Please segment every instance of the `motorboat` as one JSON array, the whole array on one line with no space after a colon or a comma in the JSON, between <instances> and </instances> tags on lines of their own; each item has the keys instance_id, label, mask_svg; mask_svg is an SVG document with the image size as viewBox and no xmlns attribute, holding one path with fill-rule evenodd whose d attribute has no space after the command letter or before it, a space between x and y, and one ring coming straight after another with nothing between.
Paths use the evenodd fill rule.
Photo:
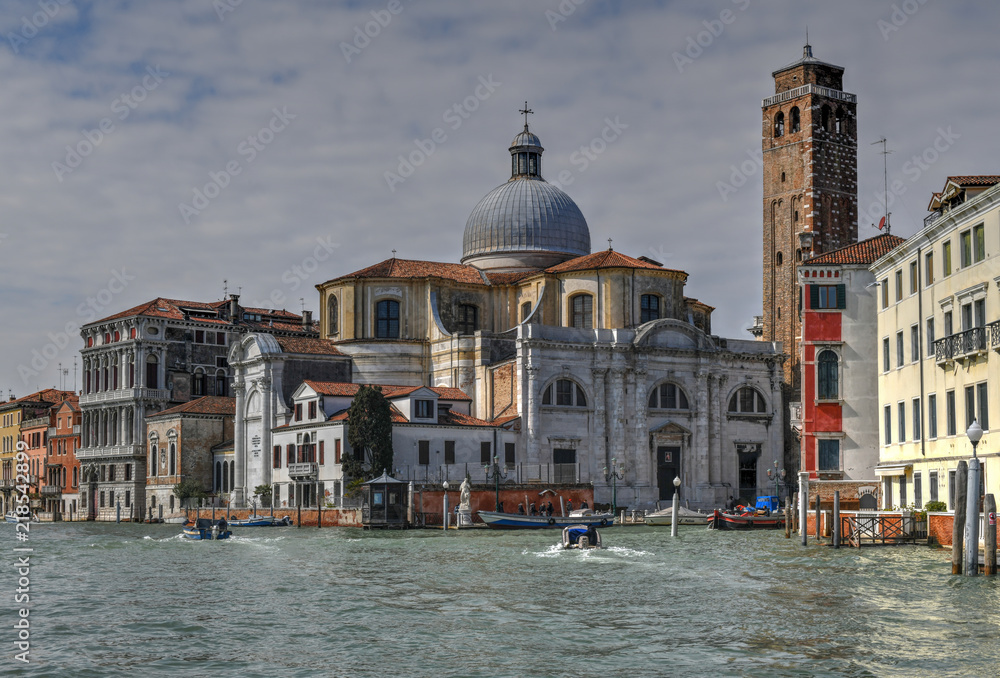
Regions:
<instances>
[{"instance_id":1,"label":"motorboat","mask_svg":"<svg viewBox=\"0 0 1000 678\"><path fill-rule=\"evenodd\" d=\"M599 549L603 548L600 534L593 524L589 525L577 524L562 528L562 547L565 549L579 549L583 550L592 549Z\"/></svg>"},{"instance_id":2,"label":"motorboat","mask_svg":"<svg viewBox=\"0 0 1000 678\"><path fill-rule=\"evenodd\" d=\"M728 512L717 509L707 519L710 528L722 530L783 529L785 525L785 518L783 514L759 511L749 507L742 511Z\"/></svg>"},{"instance_id":3,"label":"motorboat","mask_svg":"<svg viewBox=\"0 0 1000 678\"><path fill-rule=\"evenodd\" d=\"M678 507L678 525L699 525L704 526L711 515L679 506ZM645 525L660 526L670 526L672 523L672 507L671 507L647 514L644 518Z\"/></svg>"},{"instance_id":4,"label":"motorboat","mask_svg":"<svg viewBox=\"0 0 1000 678\"><path fill-rule=\"evenodd\" d=\"M568 516L529 515L487 511L478 510L478 515L489 528L496 529L530 529L561 528L580 525L586 526L593 525L602 527L614 525L614 516L610 513L596 513L589 509L579 509L570 512Z\"/></svg>"},{"instance_id":5,"label":"motorboat","mask_svg":"<svg viewBox=\"0 0 1000 678\"><path fill-rule=\"evenodd\" d=\"M196 540L218 540L230 538L232 534L225 519L217 520L213 520L209 518L198 518L194 523L183 527L183 536L189 539Z\"/></svg>"},{"instance_id":6,"label":"motorboat","mask_svg":"<svg viewBox=\"0 0 1000 678\"><path fill-rule=\"evenodd\" d=\"M244 519L230 519L229 525L237 527L254 527L277 526L289 526L293 523L288 515L281 518L276 518L272 516L266 516L252 515Z\"/></svg>"},{"instance_id":7,"label":"motorboat","mask_svg":"<svg viewBox=\"0 0 1000 678\"><path fill-rule=\"evenodd\" d=\"M30 517L24 516L19 516L15 511L11 511L5 514L5 522L10 523L28 522L35 523L39 523L40 521L38 517L35 513L31 513Z\"/></svg>"}]
</instances>

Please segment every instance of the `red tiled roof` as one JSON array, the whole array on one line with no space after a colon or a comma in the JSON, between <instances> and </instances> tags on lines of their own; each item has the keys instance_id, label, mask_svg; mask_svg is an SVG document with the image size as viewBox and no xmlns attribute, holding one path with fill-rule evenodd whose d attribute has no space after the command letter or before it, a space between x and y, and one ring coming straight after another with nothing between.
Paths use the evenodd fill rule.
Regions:
<instances>
[{"instance_id":1,"label":"red tiled roof","mask_svg":"<svg viewBox=\"0 0 1000 678\"><path fill-rule=\"evenodd\" d=\"M953 182L963 187L974 186L991 186L1000 183L1000 175L958 175L947 177L946 183Z\"/></svg>"},{"instance_id":2,"label":"red tiled roof","mask_svg":"<svg viewBox=\"0 0 1000 678\"><path fill-rule=\"evenodd\" d=\"M390 419L392 424L398 424L409 423L403 415L395 406L390 403ZM342 421L347 422L349 409L344 409L335 413L329 417L328 421Z\"/></svg>"},{"instance_id":3,"label":"red tiled roof","mask_svg":"<svg viewBox=\"0 0 1000 678\"><path fill-rule=\"evenodd\" d=\"M490 284L495 285L507 285L516 283L539 272L539 270L523 270L519 271L495 272L484 272L489 280Z\"/></svg>"},{"instance_id":4,"label":"red tiled roof","mask_svg":"<svg viewBox=\"0 0 1000 678\"><path fill-rule=\"evenodd\" d=\"M354 397L362 384L343 382L324 382L309 380L303 381L321 395ZM388 398L402 397L424 387L418 386L406 386L378 384L381 388L383 395ZM448 387L428 387L441 398L447 400L471 401L471 398L459 389Z\"/></svg>"},{"instance_id":5,"label":"red tiled roof","mask_svg":"<svg viewBox=\"0 0 1000 678\"><path fill-rule=\"evenodd\" d=\"M210 313L228 305L229 301L200 302L159 298L153 300L87 324L99 323L127 317L138 316L156 317L177 320L185 320L185 310L198 311ZM268 316L259 321L245 321L237 319L238 323L263 330L274 329L300 332L309 331L301 325L301 316L282 309L265 309L249 307L240 307L243 312ZM225 318L193 316L189 320L221 325L227 325L231 322Z\"/></svg>"},{"instance_id":6,"label":"red tiled roof","mask_svg":"<svg viewBox=\"0 0 1000 678\"><path fill-rule=\"evenodd\" d=\"M448 410L440 413L437 424L431 425L462 426L473 426L490 427L499 426L500 424L479 419L463 413ZM395 406L390 404L391 410L391 420L393 424L411 424L419 425L426 424L426 422L410 422L404 416ZM347 421L348 417L348 410L344 409L333 414L328 421Z\"/></svg>"},{"instance_id":7,"label":"red tiled roof","mask_svg":"<svg viewBox=\"0 0 1000 678\"><path fill-rule=\"evenodd\" d=\"M167 409L155 414L147 415L147 419L187 414L224 415L235 416L235 398L216 396L205 396Z\"/></svg>"},{"instance_id":8,"label":"red tiled roof","mask_svg":"<svg viewBox=\"0 0 1000 678\"><path fill-rule=\"evenodd\" d=\"M468 284L484 285L488 283L478 269L469 265L391 258L355 272L333 279L340 280L355 278L402 278L415 279L431 277L438 277Z\"/></svg>"},{"instance_id":9,"label":"red tiled roof","mask_svg":"<svg viewBox=\"0 0 1000 678\"><path fill-rule=\"evenodd\" d=\"M870 264L905 242L904 238L889 234L883 234L822 254L803 262L802 266Z\"/></svg>"},{"instance_id":10,"label":"red tiled roof","mask_svg":"<svg viewBox=\"0 0 1000 678\"><path fill-rule=\"evenodd\" d=\"M712 306L693 298L684 297L684 301L688 304L700 306L706 309L711 310L715 310L716 307Z\"/></svg>"},{"instance_id":11,"label":"red tiled roof","mask_svg":"<svg viewBox=\"0 0 1000 678\"><path fill-rule=\"evenodd\" d=\"M320 355L344 355L336 346L335 342L330 340L306 337L287 337L279 336L274 338L285 353L291 353Z\"/></svg>"},{"instance_id":12,"label":"red tiled roof","mask_svg":"<svg viewBox=\"0 0 1000 678\"><path fill-rule=\"evenodd\" d=\"M511 415L495 418L491 423L497 426L502 426L515 420L520 419L520 415L515 414Z\"/></svg>"},{"instance_id":13,"label":"red tiled roof","mask_svg":"<svg viewBox=\"0 0 1000 678\"><path fill-rule=\"evenodd\" d=\"M609 249L578 257L545 269L546 273L560 273L574 271L615 268L630 268L663 271L681 274L687 276L685 272L673 269L669 269L638 259L623 254Z\"/></svg>"},{"instance_id":14,"label":"red tiled roof","mask_svg":"<svg viewBox=\"0 0 1000 678\"><path fill-rule=\"evenodd\" d=\"M60 404L65 400L73 398L79 399L73 391L65 391L52 388L39 391L16 399L12 401L0 402L0 408L15 407L20 404L34 403L39 402L55 404Z\"/></svg>"}]
</instances>

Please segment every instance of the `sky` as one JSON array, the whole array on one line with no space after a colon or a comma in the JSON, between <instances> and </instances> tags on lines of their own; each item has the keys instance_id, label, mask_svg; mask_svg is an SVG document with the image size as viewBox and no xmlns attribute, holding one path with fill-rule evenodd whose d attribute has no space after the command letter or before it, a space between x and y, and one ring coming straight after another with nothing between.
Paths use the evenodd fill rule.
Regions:
<instances>
[{"instance_id":1,"label":"sky","mask_svg":"<svg viewBox=\"0 0 1000 678\"><path fill-rule=\"evenodd\" d=\"M239 291L242 304L318 312L316 284L391 257L459 262L465 221L482 196L509 178L508 144L522 126L524 102L534 111L528 121L545 148L541 171L576 200L588 222L595 251L608 246L635 257L644 255L689 273L685 293L715 307L713 333L742 339L762 305L761 100L774 92L772 71L801 58L807 28L815 57L845 67L844 88L858 97L859 238L871 237L882 210L883 160L877 140L886 136L893 233L906 237L919 231L931 195L953 174L998 174L995 158L1000 9L998 3L929 0L608 2L593 0L383 0L351 2L233 0L135 1L6 0L0 20L0 315L0 391L21 396L43 387L73 388L73 361L81 345L78 326L159 297L209 302Z\"/></svg>"}]
</instances>

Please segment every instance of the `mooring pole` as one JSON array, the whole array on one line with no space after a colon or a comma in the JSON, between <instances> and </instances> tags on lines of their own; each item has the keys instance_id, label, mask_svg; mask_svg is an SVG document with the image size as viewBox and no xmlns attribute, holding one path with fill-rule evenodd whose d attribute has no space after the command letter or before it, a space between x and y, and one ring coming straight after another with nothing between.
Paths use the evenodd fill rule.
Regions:
<instances>
[{"instance_id":1,"label":"mooring pole","mask_svg":"<svg viewBox=\"0 0 1000 678\"><path fill-rule=\"evenodd\" d=\"M785 528L785 538L790 540L791 532L791 521L790 498L786 496L785 504L784 508Z\"/></svg>"},{"instance_id":2,"label":"mooring pole","mask_svg":"<svg viewBox=\"0 0 1000 678\"><path fill-rule=\"evenodd\" d=\"M953 518L952 556L952 574L958 575L963 573L963 542L966 513L966 499L968 468L967 461L961 460L957 465L954 487L955 491Z\"/></svg>"},{"instance_id":3,"label":"mooring pole","mask_svg":"<svg viewBox=\"0 0 1000 678\"><path fill-rule=\"evenodd\" d=\"M833 546L835 549L839 549L841 540L840 507L840 495L839 490L834 492L833 521Z\"/></svg>"},{"instance_id":4,"label":"mooring pole","mask_svg":"<svg viewBox=\"0 0 1000 678\"><path fill-rule=\"evenodd\" d=\"M677 536L678 526L677 528L678 518L678 492L675 486L675 490L673 494L672 504L671 525L671 536Z\"/></svg>"},{"instance_id":5,"label":"mooring pole","mask_svg":"<svg viewBox=\"0 0 1000 678\"><path fill-rule=\"evenodd\" d=\"M799 472L799 531L802 538L802 545L806 546L808 541L807 526L808 498L808 472Z\"/></svg>"},{"instance_id":6,"label":"mooring pole","mask_svg":"<svg viewBox=\"0 0 1000 678\"><path fill-rule=\"evenodd\" d=\"M815 524L816 530L815 532L817 541L819 542L822 535L821 530L821 518L820 507L821 505L819 493L818 491L816 496L815 515Z\"/></svg>"},{"instance_id":7,"label":"mooring pole","mask_svg":"<svg viewBox=\"0 0 1000 678\"><path fill-rule=\"evenodd\" d=\"M986 518L986 522L984 534L984 547L985 557L984 574L988 576L993 576L996 574L997 566L996 502L993 494L987 494L984 501L984 510Z\"/></svg>"}]
</instances>

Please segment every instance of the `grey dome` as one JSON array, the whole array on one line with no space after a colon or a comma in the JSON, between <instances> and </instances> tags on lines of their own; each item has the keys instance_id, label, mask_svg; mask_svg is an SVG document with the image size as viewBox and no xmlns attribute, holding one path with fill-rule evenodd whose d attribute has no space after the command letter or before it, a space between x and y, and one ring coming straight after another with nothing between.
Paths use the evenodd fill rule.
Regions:
<instances>
[{"instance_id":1,"label":"grey dome","mask_svg":"<svg viewBox=\"0 0 1000 678\"><path fill-rule=\"evenodd\" d=\"M516 135L511 144L511 148L522 146L531 146L541 148L541 143L538 137L526 129L517 135Z\"/></svg>"},{"instance_id":2,"label":"grey dome","mask_svg":"<svg viewBox=\"0 0 1000 678\"><path fill-rule=\"evenodd\" d=\"M463 261L476 256L521 252L550 252L574 256L588 255L591 250L589 227L579 207L565 192L539 178L517 178L500 185L488 193L473 210L466 224L463 240Z\"/></svg>"}]
</instances>

